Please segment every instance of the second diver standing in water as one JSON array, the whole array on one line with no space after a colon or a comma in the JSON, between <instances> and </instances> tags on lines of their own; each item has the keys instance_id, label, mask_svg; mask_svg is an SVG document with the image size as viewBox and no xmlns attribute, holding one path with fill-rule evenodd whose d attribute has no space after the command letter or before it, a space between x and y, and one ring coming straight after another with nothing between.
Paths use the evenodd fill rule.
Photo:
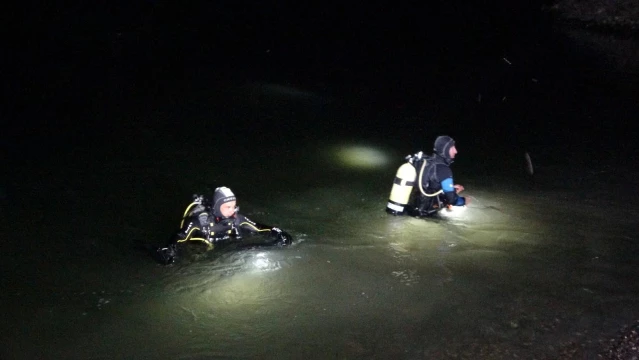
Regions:
<instances>
[{"instance_id":1,"label":"second diver standing in water","mask_svg":"<svg viewBox=\"0 0 639 360\"><path fill-rule=\"evenodd\" d=\"M430 156L424 156L422 152L406 157L407 162L400 167L397 172L386 209L388 213L395 215L402 215L407 214L415 216L426 216L434 214L445 207L458 206L463 206L467 204L467 198L457 195L464 190L464 186L454 183L452 171L450 167L457 153L454 140L448 136L438 136L434 144L434 153Z\"/></svg>"},{"instance_id":2,"label":"second diver standing in water","mask_svg":"<svg viewBox=\"0 0 639 360\"><path fill-rule=\"evenodd\" d=\"M206 244L207 248L212 249L215 243L221 243L241 240L243 235L254 233L267 235L274 239L267 245L290 245L293 239L291 235L278 228L258 223L251 220L238 212L237 201L233 192L227 187L217 187L211 199L201 195L196 195L194 200L185 210L180 226L180 230L174 235L166 246L157 249L157 257L160 262L166 264L172 263L177 255L177 245L191 241L200 242Z\"/></svg>"}]
</instances>

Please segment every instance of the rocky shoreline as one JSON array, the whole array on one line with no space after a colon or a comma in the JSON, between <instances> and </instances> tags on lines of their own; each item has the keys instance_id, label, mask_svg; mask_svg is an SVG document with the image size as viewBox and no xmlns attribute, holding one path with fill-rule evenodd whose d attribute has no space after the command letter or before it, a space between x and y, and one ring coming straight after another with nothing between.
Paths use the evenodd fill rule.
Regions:
<instances>
[{"instance_id":1,"label":"rocky shoreline","mask_svg":"<svg viewBox=\"0 0 639 360\"><path fill-rule=\"evenodd\" d=\"M556 15L560 20L570 24L598 31L605 32L624 34L639 32L639 2L632 0L614 0L610 1L594 0L558 0L553 5L544 7L545 10Z\"/></svg>"},{"instance_id":2,"label":"rocky shoreline","mask_svg":"<svg viewBox=\"0 0 639 360\"><path fill-rule=\"evenodd\" d=\"M612 0L608 1L596 0L560 0L542 9L553 16L555 26L568 37L580 45L596 52L608 63L611 70L626 74L639 75L639 1L633 0Z\"/></svg>"},{"instance_id":3,"label":"rocky shoreline","mask_svg":"<svg viewBox=\"0 0 639 360\"><path fill-rule=\"evenodd\" d=\"M597 353L596 358L603 360L639 360L639 321L635 321L632 325L625 326L613 338L606 340L600 338L598 342L602 350ZM551 358L554 360L591 359L593 355L588 352L586 344L576 343L572 343L559 348L558 358Z\"/></svg>"},{"instance_id":4,"label":"rocky shoreline","mask_svg":"<svg viewBox=\"0 0 639 360\"><path fill-rule=\"evenodd\" d=\"M618 337L610 340L608 347L598 356L602 359L622 359L626 360L639 359L639 321L636 321L635 323L622 329Z\"/></svg>"}]
</instances>

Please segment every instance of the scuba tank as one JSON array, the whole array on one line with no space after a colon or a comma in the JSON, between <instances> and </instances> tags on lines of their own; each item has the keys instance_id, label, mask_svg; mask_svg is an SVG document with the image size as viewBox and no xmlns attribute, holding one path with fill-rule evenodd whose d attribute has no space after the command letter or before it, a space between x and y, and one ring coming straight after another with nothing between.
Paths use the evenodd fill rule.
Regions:
<instances>
[{"instance_id":1,"label":"scuba tank","mask_svg":"<svg viewBox=\"0 0 639 360\"><path fill-rule=\"evenodd\" d=\"M427 194L423 186L423 176L428 163L432 158L424 156L423 152L421 151L413 155L409 155L405 157L406 163L400 166L395 177L387 205L386 212L393 215L405 215L416 182L419 190L420 196L419 206L415 209L419 216L428 215L440 209L442 205L437 196L443 192L440 190L432 194Z\"/></svg>"},{"instance_id":2,"label":"scuba tank","mask_svg":"<svg viewBox=\"0 0 639 360\"><path fill-rule=\"evenodd\" d=\"M406 163L402 164L398 169L395 176L386 209L389 214L396 215L402 215L404 214L414 187L417 176L416 163L423 158L423 152L420 151L414 155L409 155L405 157Z\"/></svg>"},{"instance_id":3,"label":"scuba tank","mask_svg":"<svg viewBox=\"0 0 639 360\"><path fill-rule=\"evenodd\" d=\"M188 205L183 215L182 220L180 224L180 228L182 228L184 224L185 219L189 216L196 212L204 211L206 203L206 198L202 195L200 195L194 194L192 203Z\"/></svg>"}]
</instances>

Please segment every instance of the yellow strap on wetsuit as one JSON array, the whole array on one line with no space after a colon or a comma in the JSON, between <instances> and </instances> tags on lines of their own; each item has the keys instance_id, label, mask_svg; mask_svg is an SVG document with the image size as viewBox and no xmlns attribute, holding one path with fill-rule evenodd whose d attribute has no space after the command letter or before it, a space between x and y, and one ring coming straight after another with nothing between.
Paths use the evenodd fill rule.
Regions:
<instances>
[{"instance_id":1,"label":"yellow strap on wetsuit","mask_svg":"<svg viewBox=\"0 0 639 360\"><path fill-rule=\"evenodd\" d=\"M191 237L194 231L198 230L202 230L201 229L197 227L193 227L189 232L184 238L185 239L178 239L177 242L179 243L189 241L200 241L205 242L209 250L214 248L213 247L213 243L212 245L207 239L198 237Z\"/></svg>"},{"instance_id":2,"label":"yellow strap on wetsuit","mask_svg":"<svg viewBox=\"0 0 639 360\"><path fill-rule=\"evenodd\" d=\"M271 229L269 228L261 229L257 227L253 224L249 222L241 222L238 227L243 227L241 226L245 225L253 229L254 231L258 232L271 231Z\"/></svg>"}]
</instances>

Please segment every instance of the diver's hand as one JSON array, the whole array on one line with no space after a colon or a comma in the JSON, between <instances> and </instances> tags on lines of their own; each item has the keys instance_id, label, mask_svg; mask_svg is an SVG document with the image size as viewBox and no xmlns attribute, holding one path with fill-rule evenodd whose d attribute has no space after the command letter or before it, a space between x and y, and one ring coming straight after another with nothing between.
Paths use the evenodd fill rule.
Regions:
<instances>
[{"instance_id":1,"label":"diver's hand","mask_svg":"<svg viewBox=\"0 0 639 360\"><path fill-rule=\"evenodd\" d=\"M205 239L210 240L210 233L211 235L210 227L208 225L204 225L202 226L201 227L201 231Z\"/></svg>"},{"instance_id":2,"label":"diver's hand","mask_svg":"<svg viewBox=\"0 0 639 360\"><path fill-rule=\"evenodd\" d=\"M240 233L239 228L235 225L235 221L231 223L231 228L229 231L232 236L237 240L241 240L242 237Z\"/></svg>"},{"instance_id":3,"label":"diver's hand","mask_svg":"<svg viewBox=\"0 0 639 360\"><path fill-rule=\"evenodd\" d=\"M464 191L464 187L463 186L459 184L455 184L454 186L456 193L462 193L460 192Z\"/></svg>"},{"instance_id":4,"label":"diver's hand","mask_svg":"<svg viewBox=\"0 0 639 360\"><path fill-rule=\"evenodd\" d=\"M293 239L291 235L284 231L274 226L271 230L271 235L274 236L281 245L288 245L292 243Z\"/></svg>"}]
</instances>

